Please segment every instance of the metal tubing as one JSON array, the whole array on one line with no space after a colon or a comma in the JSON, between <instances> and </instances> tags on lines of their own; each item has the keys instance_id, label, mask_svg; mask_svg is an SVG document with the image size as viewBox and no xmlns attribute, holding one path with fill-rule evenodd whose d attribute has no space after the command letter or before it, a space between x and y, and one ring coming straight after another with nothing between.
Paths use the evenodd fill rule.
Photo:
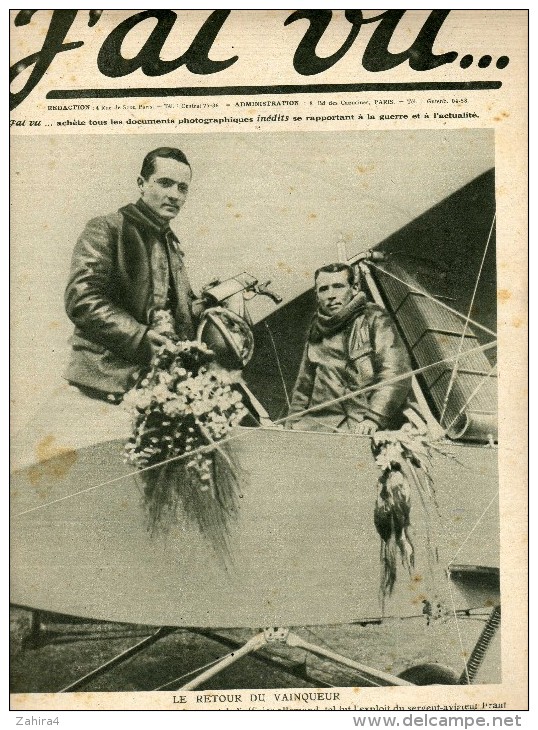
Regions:
<instances>
[{"instance_id":1,"label":"metal tubing","mask_svg":"<svg viewBox=\"0 0 538 730\"><path fill-rule=\"evenodd\" d=\"M333 686L326 682L312 677L307 674L305 665L298 663L292 663L283 657L276 655L265 654L263 652L254 654L252 658L270 667L275 671L279 671L304 681L308 681L310 686L315 687L324 688ZM210 630L202 629L190 629L190 631L213 641L219 642L233 649L240 647L242 643L229 637Z\"/></svg>"},{"instance_id":2,"label":"metal tubing","mask_svg":"<svg viewBox=\"0 0 538 730\"><path fill-rule=\"evenodd\" d=\"M74 691L85 685L94 678L99 676L130 658L162 638L178 630L177 627L161 627L155 633L121 653L117 655L108 661L59 691L61 693Z\"/></svg>"},{"instance_id":3,"label":"metal tubing","mask_svg":"<svg viewBox=\"0 0 538 730\"><path fill-rule=\"evenodd\" d=\"M330 659L331 660L353 669L360 673L368 680L372 678L383 683L380 686L415 686L410 683L395 676L356 662L344 656L332 651L305 641L296 634L290 633L287 641L288 645L306 650L315 655Z\"/></svg>"},{"instance_id":4,"label":"metal tubing","mask_svg":"<svg viewBox=\"0 0 538 730\"><path fill-rule=\"evenodd\" d=\"M195 689L201 684L251 652L256 651L261 648L267 643L263 632L254 636L239 649L227 655L219 662L205 671L189 682L178 689L187 690Z\"/></svg>"}]
</instances>

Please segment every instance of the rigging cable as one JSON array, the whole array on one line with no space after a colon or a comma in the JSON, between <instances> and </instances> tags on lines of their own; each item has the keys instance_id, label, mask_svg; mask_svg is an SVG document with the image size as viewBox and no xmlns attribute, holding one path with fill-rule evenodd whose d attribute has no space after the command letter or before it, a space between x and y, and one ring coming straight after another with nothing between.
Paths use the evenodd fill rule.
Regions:
<instances>
[{"instance_id":1,"label":"rigging cable","mask_svg":"<svg viewBox=\"0 0 538 730\"><path fill-rule=\"evenodd\" d=\"M447 565L447 584L449 589L454 617L459 640L462 658L466 656L463 645L454 595L452 583L450 579L450 566L453 565L455 559L461 551L481 522L484 517L498 498L496 493L483 511L463 542L461 544L456 552ZM463 672L460 681L461 684L471 684L472 678L469 674L469 664L465 661Z\"/></svg>"},{"instance_id":2,"label":"rigging cable","mask_svg":"<svg viewBox=\"0 0 538 730\"><path fill-rule=\"evenodd\" d=\"M413 286L408 282L389 271L370 261L366 261L367 265L378 270L384 274L403 284L413 292L421 295L462 319L466 319L462 313L440 301L426 291ZM497 333L490 329L469 318L467 322L496 337Z\"/></svg>"},{"instance_id":3,"label":"rigging cable","mask_svg":"<svg viewBox=\"0 0 538 730\"><path fill-rule=\"evenodd\" d=\"M291 406L290 399L287 390L286 384L283 373L280 360L274 339L271 330L267 321L264 322L264 323L270 338L271 343L274 353L277 364L280 377L288 408L288 411Z\"/></svg>"},{"instance_id":4,"label":"rigging cable","mask_svg":"<svg viewBox=\"0 0 538 730\"><path fill-rule=\"evenodd\" d=\"M495 494L490 501L482 513L469 533L464 541L460 546L457 551L451 559L448 564L448 569L454 562L454 561L465 545L484 517L497 499L498 499L498 494Z\"/></svg>"},{"instance_id":5,"label":"rigging cable","mask_svg":"<svg viewBox=\"0 0 538 730\"><path fill-rule=\"evenodd\" d=\"M288 421L298 419L307 414L321 410L325 407L346 401L360 394L373 391L423 372L445 362L452 362L456 356L453 356L437 361L386 380L381 383L361 388L294 414L277 420L273 422L275 426L282 425ZM175 461L180 461L188 458L190 459L197 454L211 451L215 448L211 444L199 447L195 450L166 459L158 463L129 472L76 492L23 511L13 516L16 517L24 515L60 502L117 482ZM219 446L232 441L243 438L256 433L257 429L247 429L218 441ZM483 352L496 346L496 340L469 350L466 354L470 354L474 352Z\"/></svg>"},{"instance_id":6,"label":"rigging cable","mask_svg":"<svg viewBox=\"0 0 538 730\"><path fill-rule=\"evenodd\" d=\"M439 422L442 427L449 398L454 384L458 369L458 365L470 318L482 272L491 239L495 224L496 216L495 212L491 225L479 269L476 279L463 330L460 340L458 351L458 355L454 363L446 393L444 398L442 410Z\"/></svg>"},{"instance_id":7,"label":"rigging cable","mask_svg":"<svg viewBox=\"0 0 538 730\"><path fill-rule=\"evenodd\" d=\"M455 597L454 599L453 588L450 579L447 575L447 583L449 590L452 605L452 609L455 620L455 624L459 642L460 647L461 657L465 657L466 653L464 649L462 637L460 627L456 610ZM471 684L471 682L468 671L467 667L467 663L464 659L464 667L462 675L463 680L462 684Z\"/></svg>"},{"instance_id":8,"label":"rigging cable","mask_svg":"<svg viewBox=\"0 0 538 730\"><path fill-rule=\"evenodd\" d=\"M233 651L225 655L217 658L195 669L185 673L169 681L164 684L157 687L150 691L159 691L167 689L171 685L176 686L178 682L185 678L201 673L205 670L214 666L219 663L226 658L234 655Z\"/></svg>"},{"instance_id":9,"label":"rigging cable","mask_svg":"<svg viewBox=\"0 0 538 730\"><path fill-rule=\"evenodd\" d=\"M488 373L483 378L477 387L471 393L462 407L450 423L445 430L447 434L458 419L464 412L467 407L483 386L487 381L489 377L493 374L496 369L497 365L495 362L491 367Z\"/></svg>"}]
</instances>

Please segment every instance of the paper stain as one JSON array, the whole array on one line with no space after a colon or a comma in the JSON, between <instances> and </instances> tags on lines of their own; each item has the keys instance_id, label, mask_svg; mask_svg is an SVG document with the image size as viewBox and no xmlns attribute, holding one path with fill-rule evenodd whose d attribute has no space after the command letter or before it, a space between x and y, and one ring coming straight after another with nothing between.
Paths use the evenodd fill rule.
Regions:
<instances>
[{"instance_id":1,"label":"paper stain","mask_svg":"<svg viewBox=\"0 0 538 730\"><path fill-rule=\"evenodd\" d=\"M510 116L510 113L505 111L501 112L501 113L494 117L494 121L500 122L501 121L502 121Z\"/></svg>"},{"instance_id":2,"label":"paper stain","mask_svg":"<svg viewBox=\"0 0 538 730\"><path fill-rule=\"evenodd\" d=\"M427 599L425 595L424 594L420 594L411 600L411 604L414 606L418 606L423 604Z\"/></svg>"},{"instance_id":3,"label":"paper stain","mask_svg":"<svg viewBox=\"0 0 538 730\"><path fill-rule=\"evenodd\" d=\"M43 479L62 479L66 477L70 470L77 460L77 453L72 449L60 446L55 443L56 439L53 434L49 434L42 439L37 445L35 450L38 463L28 470L28 477L31 484L36 486Z\"/></svg>"},{"instance_id":4,"label":"paper stain","mask_svg":"<svg viewBox=\"0 0 538 730\"><path fill-rule=\"evenodd\" d=\"M523 323L523 322L522 318L516 317L512 320L512 326L515 328L520 328Z\"/></svg>"},{"instance_id":5,"label":"paper stain","mask_svg":"<svg viewBox=\"0 0 538 730\"><path fill-rule=\"evenodd\" d=\"M511 292L507 289L501 289L497 291L497 297L498 299L501 303L505 303L507 301L512 297Z\"/></svg>"}]
</instances>

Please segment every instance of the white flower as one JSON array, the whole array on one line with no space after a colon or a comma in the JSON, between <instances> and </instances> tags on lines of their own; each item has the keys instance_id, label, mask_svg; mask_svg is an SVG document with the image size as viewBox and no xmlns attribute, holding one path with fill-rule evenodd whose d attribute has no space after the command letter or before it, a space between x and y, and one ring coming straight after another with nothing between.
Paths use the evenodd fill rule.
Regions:
<instances>
[{"instance_id":1,"label":"white flower","mask_svg":"<svg viewBox=\"0 0 538 730\"><path fill-rule=\"evenodd\" d=\"M170 400L163 404L163 412L171 418L176 418L183 415L187 412L187 405L185 400L181 398L175 398Z\"/></svg>"},{"instance_id":2,"label":"white flower","mask_svg":"<svg viewBox=\"0 0 538 730\"><path fill-rule=\"evenodd\" d=\"M169 390L167 386L161 383L153 387L152 392L153 398L159 403L163 403L170 399L174 398L174 394Z\"/></svg>"},{"instance_id":3,"label":"white flower","mask_svg":"<svg viewBox=\"0 0 538 730\"><path fill-rule=\"evenodd\" d=\"M391 462L386 453L384 448L378 455L375 459L376 463L381 470L384 471L391 468Z\"/></svg>"},{"instance_id":4,"label":"white flower","mask_svg":"<svg viewBox=\"0 0 538 730\"><path fill-rule=\"evenodd\" d=\"M401 445L398 443L393 443L391 444L387 444L385 448L386 455L388 459L394 463L401 463L403 457L402 452Z\"/></svg>"},{"instance_id":5,"label":"white flower","mask_svg":"<svg viewBox=\"0 0 538 730\"><path fill-rule=\"evenodd\" d=\"M133 389L126 394L123 399L123 404L125 408L132 411L137 409L143 411L147 409L151 405L152 399L150 394L144 390Z\"/></svg>"},{"instance_id":6,"label":"white flower","mask_svg":"<svg viewBox=\"0 0 538 730\"><path fill-rule=\"evenodd\" d=\"M213 460L207 457L206 451L198 453L200 447L207 443L207 439L218 441L225 437L231 427L240 421L246 412L240 393L230 387L237 379L211 362L207 367L198 363L210 356L211 352L205 345L195 342L180 342L171 346L174 357L171 362L169 357L156 358L151 371L144 381L144 386L127 394L124 400L126 407L131 408L135 417L133 436L125 449L125 457L134 465L140 468L150 463L159 455L175 455L188 454L187 468L191 470L199 489L206 491L213 487ZM167 313L159 312L156 319L163 323L167 320ZM193 360L192 371L187 370L183 363ZM193 416L197 425L193 428L191 424ZM148 422L152 427L148 433Z\"/></svg>"},{"instance_id":7,"label":"white flower","mask_svg":"<svg viewBox=\"0 0 538 730\"><path fill-rule=\"evenodd\" d=\"M159 371L158 376L157 375L159 384L162 384L168 387L174 382L174 376L169 373L165 371Z\"/></svg>"},{"instance_id":8,"label":"white flower","mask_svg":"<svg viewBox=\"0 0 538 730\"><path fill-rule=\"evenodd\" d=\"M195 416L200 416L207 412L211 410L211 405L204 401L200 400L194 400L190 405L190 409Z\"/></svg>"}]
</instances>

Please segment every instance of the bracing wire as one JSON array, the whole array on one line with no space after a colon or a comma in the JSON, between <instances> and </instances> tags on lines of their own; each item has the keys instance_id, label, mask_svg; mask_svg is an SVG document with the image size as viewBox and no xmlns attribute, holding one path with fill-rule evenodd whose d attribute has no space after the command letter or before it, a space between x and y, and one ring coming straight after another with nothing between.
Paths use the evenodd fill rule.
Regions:
<instances>
[{"instance_id":1,"label":"bracing wire","mask_svg":"<svg viewBox=\"0 0 538 730\"><path fill-rule=\"evenodd\" d=\"M495 224L496 214L494 214L492 222L487 239L478 273L476 279L472 295L460 340L458 350L458 356L454 362L446 393L444 397L443 406L439 422L442 427L448 402L455 380L457 373L459 361L471 315L472 310L486 257Z\"/></svg>"},{"instance_id":2,"label":"bracing wire","mask_svg":"<svg viewBox=\"0 0 538 730\"><path fill-rule=\"evenodd\" d=\"M282 425L289 421L294 420L332 405L346 401L364 393L373 391L420 373L445 362L452 362L455 356L451 356L442 360L437 361L386 380L381 383L372 385L355 390L321 404L316 405L294 414L274 421L275 426ZM18 517L50 506L57 503L106 486L175 461L190 459L198 453L204 453L214 450L214 444L209 444L187 453L171 457L158 463L129 472L76 492L23 511L13 516ZM234 433L218 442L219 446L238 439L245 438L256 433L256 429L246 430L238 433ZM496 346L496 340L469 350L466 354L477 352L483 352Z\"/></svg>"},{"instance_id":3,"label":"bracing wire","mask_svg":"<svg viewBox=\"0 0 538 730\"><path fill-rule=\"evenodd\" d=\"M288 393L285 380L282 369L280 360L272 332L267 321L264 322L264 323L267 330L275 357L283 390L286 400L288 408L289 409L291 405L290 399Z\"/></svg>"},{"instance_id":4,"label":"bracing wire","mask_svg":"<svg viewBox=\"0 0 538 730\"><path fill-rule=\"evenodd\" d=\"M489 371L481 381L478 386L474 389L467 399L464 404L456 415L445 429L446 432L449 432L453 425L464 412L468 406L495 371L497 366L495 362L491 367Z\"/></svg>"},{"instance_id":5,"label":"bracing wire","mask_svg":"<svg viewBox=\"0 0 538 730\"><path fill-rule=\"evenodd\" d=\"M426 291L413 286L408 282L389 271L383 268L371 261L366 261L367 265L378 270L384 274L405 285L411 291L418 294L431 301L462 319L466 319L465 315L441 301ZM469 318L469 323L495 337L498 336L496 332Z\"/></svg>"}]
</instances>

